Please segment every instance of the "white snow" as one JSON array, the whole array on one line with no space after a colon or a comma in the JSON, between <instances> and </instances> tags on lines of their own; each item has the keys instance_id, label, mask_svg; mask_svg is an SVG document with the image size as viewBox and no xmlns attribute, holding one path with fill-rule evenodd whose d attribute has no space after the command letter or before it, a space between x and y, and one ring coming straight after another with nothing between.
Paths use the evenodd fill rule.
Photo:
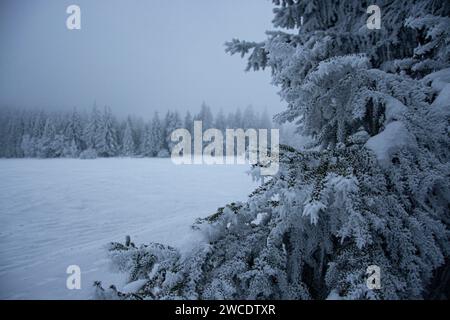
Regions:
<instances>
[{"instance_id":1,"label":"white snow","mask_svg":"<svg viewBox=\"0 0 450 320\"><path fill-rule=\"evenodd\" d=\"M424 79L425 82L431 82L432 87L439 92L437 96L432 105L435 111L444 116L448 116L450 113L450 68L446 68L428 75Z\"/></svg>"},{"instance_id":2,"label":"white snow","mask_svg":"<svg viewBox=\"0 0 450 320\"><path fill-rule=\"evenodd\" d=\"M93 280L100 280L107 286L114 282L120 288L124 283L123 275L110 272L108 268L109 263L104 246L111 241L124 241L126 235L130 235L133 242L137 244L155 241L179 247L188 246L196 240L190 227L195 218L213 214L218 207L232 201L243 200L257 186L246 173L248 166L226 165L207 166L203 165L174 165L170 159L132 159L125 158L88 160L68 159L0 159L0 299L85 299L91 297ZM66 285L66 270L69 265L78 265L81 269L81 290L67 290Z\"/></svg>"},{"instance_id":3,"label":"white snow","mask_svg":"<svg viewBox=\"0 0 450 320\"><path fill-rule=\"evenodd\" d=\"M392 97L386 97L386 109L385 113L386 117L386 124L391 122L394 121L403 119L403 115L408 111L407 107L401 102L399 100Z\"/></svg>"},{"instance_id":4,"label":"white snow","mask_svg":"<svg viewBox=\"0 0 450 320\"><path fill-rule=\"evenodd\" d=\"M126 284L120 291L124 293L137 293L147 282L147 280L145 279L140 279Z\"/></svg>"},{"instance_id":5,"label":"white snow","mask_svg":"<svg viewBox=\"0 0 450 320\"><path fill-rule=\"evenodd\" d=\"M416 147L417 144L415 140L413 135L409 132L404 124L400 121L395 121L388 124L385 129L380 133L370 138L366 143L366 147L372 150L375 154L380 164L386 166L390 165L392 156L395 152L404 147Z\"/></svg>"},{"instance_id":6,"label":"white snow","mask_svg":"<svg viewBox=\"0 0 450 320\"><path fill-rule=\"evenodd\" d=\"M443 115L449 115L450 113L450 83L444 86L440 93L436 98L432 105L432 106L436 111L441 113Z\"/></svg>"},{"instance_id":7,"label":"white snow","mask_svg":"<svg viewBox=\"0 0 450 320\"><path fill-rule=\"evenodd\" d=\"M446 68L430 74L426 76L423 80L426 82L431 82L431 85L435 90L440 91L448 84L450 83L450 68Z\"/></svg>"},{"instance_id":8,"label":"white snow","mask_svg":"<svg viewBox=\"0 0 450 320\"><path fill-rule=\"evenodd\" d=\"M257 226L261 224L265 219L267 217L267 213L265 212L260 212L262 213L258 213L256 217L252 222L251 220L251 224Z\"/></svg>"}]
</instances>

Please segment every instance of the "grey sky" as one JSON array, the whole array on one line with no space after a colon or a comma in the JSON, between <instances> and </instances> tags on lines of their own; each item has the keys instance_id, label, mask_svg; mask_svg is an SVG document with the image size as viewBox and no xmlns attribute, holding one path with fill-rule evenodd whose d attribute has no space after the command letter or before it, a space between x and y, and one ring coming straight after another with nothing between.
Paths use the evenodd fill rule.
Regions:
<instances>
[{"instance_id":1,"label":"grey sky","mask_svg":"<svg viewBox=\"0 0 450 320\"><path fill-rule=\"evenodd\" d=\"M98 105L109 105L119 116L130 113L147 116L158 110L172 109L196 111L204 100L215 109L233 109L251 104L256 108L266 108L272 113L281 110L282 106L275 87L271 86L269 72L244 72L245 60L225 54L223 43L235 37L247 40L264 40L264 31L271 28L272 5L270 0L113 0L0 0L0 106L48 107L53 108L90 107L96 99ZM81 30L67 30L65 23L67 16L66 9L71 3L81 6Z\"/></svg>"}]
</instances>

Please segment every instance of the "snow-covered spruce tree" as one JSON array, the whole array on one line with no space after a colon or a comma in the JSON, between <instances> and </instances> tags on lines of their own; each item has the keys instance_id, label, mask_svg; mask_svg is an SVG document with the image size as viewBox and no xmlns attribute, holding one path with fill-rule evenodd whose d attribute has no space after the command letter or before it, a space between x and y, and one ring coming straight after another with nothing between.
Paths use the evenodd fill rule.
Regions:
<instances>
[{"instance_id":1,"label":"snow-covered spruce tree","mask_svg":"<svg viewBox=\"0 0 450 320\"><path fill-rule=\"evenodd\" d=\"M36 144L35 139L30 136L29 134L25 134L22 138L21 145L22 150L24 155L24 157L34 157L36 153Z\"/></svg>"},{"instance_id":2,"label":"snow-covered spruce tree","mask_svg":"<svg viewBox=\"0 0 450 320\"><path fill-rule=\"evenodd\" d=\"M164 148L170 153L172 149L175 144L171 139L171 135L173 131L177 129L182 128L183 124L177 111L171 112L173 111L168 111L166 114L164 121L164 137L163 141L164 145Z\"/></svg>"},{"instance_id":3,"label":"snow-covered spruce tree","mask_svg":"<svg viewBox=\"0 0 450 320\"><path fill-rule=\"evenodd\" d=\"M83 139L83 127L82 120L77 110L74 108L71 115L69 117L67 125L64 132L65 136L70 142L72 144L72 140L75 144L75 146L78 151L71 150L70 154L75 154L80 150L84 149L85 145ZM70 149L74 149L72 145Z\"/></svg>"},{"instance_id":4,"label":"snow-covered spruce tree","mask_svg":"<svg viewBox=\"0 0 450 320\"><path fill-rule=\"evenodd\" d=\"M119 270L128 272L133 293L122 293L115 288L105 289L96 283L99 298L151 299L324 299L328 297L344 299L391 299L440 298L449 292L450 157L450 82L448 20L450 7L443 1L377 1L382 11L382 30L367 30L366 25L368 1L274 0L275 26L292 32L269 32L267 40L260 43L234 40L227 45L230 53L249 54L249 69L271 68L274 84L281 88L280 95L288 105L287 110L276 117L281 121L295 121L299 131L313 138L312 148L301 152L287 146L280 147L280 171L251 194L247 202L229 204L210 217L198 220L193 226L208 239L190 252L181 254L177 249L157 244L138 246L114 243L108 248L113 261ZM381 271L381 289L371 291L367 285L367 267L378 265Z\"/></svg>"},{"instance_id":5,"label":"snow-covered spruce tree","mask_svg":"<svg viewBox=\"0 0 450 320\"><path fill-rule=\"evenodd\" d=\"M202 121L202 127L205 131L206 130L213 127L214 122L214 118L210 108L204 101L201 106L200 112L194 117L194 121Z\"/></svg>"},{"instance_id":6,"label":"snow-covered spruce tree","mask_svg":"<svg viewBox=\"0 0 450 320\"><path fill-rule=\"evenodd\" d=\"M224 133L227 127L227 123L225 115L222 109L220 109L215 119L214 126L214 127ZM192 129L191 131L193 131Z\"/></svg>"},{"instance_id":7,"label":"snow-covered spruce tree","mask_svg":"<svg viewBox=\"0 0 450 320\"><path fill-rule=\"evenodd\" d=\"M53 122L53 118L49 117L46 121L42 137L41 137L37 143L37 153L38 157L45 158L51 158L55 156L56 151L55 144L56 130Z\"/></svg>"},{"instance_id":8,"label":"snow-covered spruce tree","mask_svg":"<svg viewBox=\"0 0 450 320\"><path fill-rule=\"evenodd\" d=\"M100 130L101 124L101 115L97 107L96 103L94 103L89 120L83 131L83 140L86 145L87 149L96 149L96 137L98 134Z\"/></svg>"},{"instance_id":9,"label":"snow-covered spruce tree","mask_svg":"<svg viewBox=\"0 0 450 320\"><path fill-rule=\"evenodd\" d=\"M109 107L105 107L98 127L95 133L95 148L98 154L103 157L111 157L116 155L118 150L117 137L116 127L114 118Z\"/></svg>"},{"instance_id":10,"label":"snow-covered spruce tree","mask_svg":"<svg viewBox=\"0 0 450 320\"><path fill-rule=\"evenodd\" d=\"M139 154L146 157L152 156L151 152L150 137L150 129L151 131L150 123L146 123L148 124L145 124L142 130L140 141L141 141L139 148Z\"/></svg>"},{"instance_id":11,"label":"snow-covered spruce tree","mask_svg":"<svg viewBox=\"0 0 450 320\"><path fill-rule=\"evenodd\" d=\"M159 115L156 111L155 113L152 120L150 129L149 134L149 146L151 146L150 153L151 156L156 156L163 147L164 139L163 132L163 128L160 120Z\"/></svg>"},{"instance_id":12,"label":"snow-covered spruce tree","mask_svg":"<svg viewBox=\"0 0 450 320\"><path fill-rule=\"evenodd\" d=\"M133 156L135 153L135 145L134 141L133 136L130 119L126 120L126 124L123 136L122 143L122 155L127 156Z\"/></svg>"}]
</instances>

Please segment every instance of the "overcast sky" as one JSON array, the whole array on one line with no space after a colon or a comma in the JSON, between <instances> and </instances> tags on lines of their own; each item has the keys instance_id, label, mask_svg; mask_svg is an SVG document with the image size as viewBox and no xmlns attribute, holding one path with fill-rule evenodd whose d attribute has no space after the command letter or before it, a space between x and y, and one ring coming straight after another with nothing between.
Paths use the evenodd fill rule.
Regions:
<instances>
[{"instance_id":1,"label":"overcast sky","mask_svg":"<svg viewBox=\"0 0 450 320\"><path fill-rule=\"evenodd\" d=\"M148 116L156 110L177 109L181 111L188 109L196 111L203 100L215 109L233 110L237 107L243 108L250 104L257 108L266 108L272 113L280 111L282 107L276 88L270 85L270 72L244 72L246 62L238 56L230 56L224 52L224 43L235 37L246 40L264 40L266 30L271 28L272 5L270 0L129 0L125 1L99 0L58 1L50 0L0 0L0 106L59 108L89 108L95 100L99 106L108 105L119 115L132 114ZM81 30L67 30L66 25L66 9L71 3L81 6Z\"/></svg>"}]
</instances>

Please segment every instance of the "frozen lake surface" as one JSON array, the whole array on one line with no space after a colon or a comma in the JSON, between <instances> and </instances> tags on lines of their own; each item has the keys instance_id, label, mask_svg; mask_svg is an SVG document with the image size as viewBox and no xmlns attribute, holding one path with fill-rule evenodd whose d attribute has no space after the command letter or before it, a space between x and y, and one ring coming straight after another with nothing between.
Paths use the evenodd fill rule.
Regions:
<instances>
[{"instance_id":1,"label":"frozen lake surface","mask_svg":"<svg viewBox=\"0 0 450 320\"><path fill-rule=\"evenodd\" d=\"M170 159L139 159L116 158L90 160L68 159L0 159L0 299L89 299L92 294L92 284L94 280L102 280L107 287L111 282L123 284L123 275L109 272L109 264L104 247L109 241L123 241L126 235L130 235L133 242L137 244L153 241L181 247L196 239L189 227L195 219L214 213L216 208L232 201L244 200L256 185L246 173L248 166L238 166L174 165ZM66 268L70 265L78 265L81 269L81 290L67 290L66 285Z\"/></svg>"}]
</instances>

